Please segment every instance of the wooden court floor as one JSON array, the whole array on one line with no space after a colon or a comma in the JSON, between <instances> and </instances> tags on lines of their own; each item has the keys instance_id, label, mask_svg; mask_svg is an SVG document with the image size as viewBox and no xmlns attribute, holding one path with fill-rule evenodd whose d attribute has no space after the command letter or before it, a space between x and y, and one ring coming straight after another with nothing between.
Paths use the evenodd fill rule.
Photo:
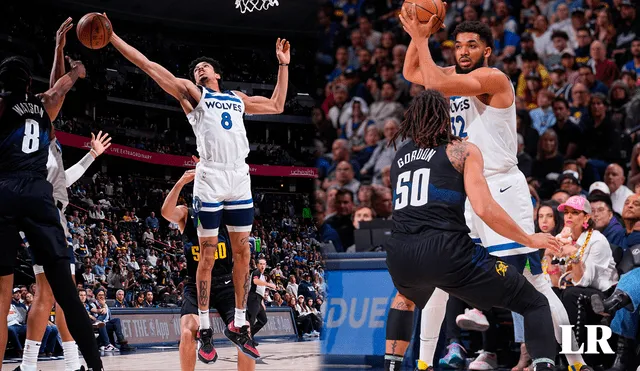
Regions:
<instances>
[{"instance_id":1,"label":"wooden court floor","mask_svg":"<svg viewBox=\"0 0 640 371\"><path fill-rule=\"evenodd\" d=\"M256 365L256 370L296 370L315 371L320 369L320 342L316 341L295 342L261 343L259 349L262 355L262 362ZM106 371L180 371L179 358L177 348L159 348L141 349L135 352L120 355L119 353L106 353L102 360ZM215 364L209 366L197 361L196 370L215 370L226 371L236 370L237 354L236 348L230 345L217 346L219 357ZM38 369L44 371L64 371L64 360L39 361ZM15 369L18 365L17 361L5 360L2 369L9 371Z\"/></svg>"}]
</instances>

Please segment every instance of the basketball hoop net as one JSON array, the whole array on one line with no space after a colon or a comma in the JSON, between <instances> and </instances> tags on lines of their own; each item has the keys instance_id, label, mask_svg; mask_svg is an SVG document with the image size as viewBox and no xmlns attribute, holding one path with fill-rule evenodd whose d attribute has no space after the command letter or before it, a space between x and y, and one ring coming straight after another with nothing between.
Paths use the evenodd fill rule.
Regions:
<instances>
[{"instance_id":1,"label":"basketball hoop net","mask_svg":"<svg viewBox=\"0 0 640 371\"><path fill-rule=\"evenodd\" d=\"M279 6L278 0L236 0L236 8L240 9L241 13L249 12L266 10L272 7Z\"/></svg>"}]
</instances>

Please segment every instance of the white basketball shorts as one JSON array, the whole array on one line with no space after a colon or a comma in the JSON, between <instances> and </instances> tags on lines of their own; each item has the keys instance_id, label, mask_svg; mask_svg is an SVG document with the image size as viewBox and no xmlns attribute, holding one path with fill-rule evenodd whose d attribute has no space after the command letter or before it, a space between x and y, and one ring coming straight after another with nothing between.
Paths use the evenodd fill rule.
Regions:
<instances>
[{"instance_id":1,"label":"white basketball shorts","mask_svg":"<svg viewBox=\"0 0 640 371\"><path fill-rule=\"evenodd\" d=\"M218 235L218 229L222 219L230 232L251 232L253 223L254 213L249 167L246 163L238 164L224 164L200 161L196 167L193 207L198 223L198 237L214 237Z\"/></svg>"},{"instance_id":2,"label":"white basketball shorts","mask_svg":"<svg viewBox=\"0 0 640 371\"><path fill-rule=\"evenodd\" d=\"M514 220L525 232L530 234L534 232L533 205L527 181L523 174L516 166L506 173L492 175L486 179L492 196L497 202ZM467 224L471 231L470 235L475 242L483 245L491 255L501 257L524 254L538 251L537 249L529 248L505 238L494 231L476 215L467 199L465 207L465 217Z\"/></svg>"}]
</instances>

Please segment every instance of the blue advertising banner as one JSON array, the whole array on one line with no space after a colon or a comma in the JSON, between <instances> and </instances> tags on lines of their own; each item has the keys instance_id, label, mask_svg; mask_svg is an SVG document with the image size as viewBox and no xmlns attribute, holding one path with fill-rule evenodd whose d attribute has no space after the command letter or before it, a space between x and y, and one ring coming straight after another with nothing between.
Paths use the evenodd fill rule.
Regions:
<instances>
[{"instance_id":1,"label":"blue advertising banner","mask_svg":"<svg viewBox=\"0 0 640 371\"><path fill-rule=\"evenodd\" d=\"M325 359L325 363L359 363L370 364L369 357L382 358L385 352L385 331L388 309L396 292L384 260L385 254L373 253L368 255L356 254L351 260L347 254L341 254L340 259L326 261L326 279L329 285L327 300L326 314L324 320L324 329L321 340L321 352Z\"/></svg>"}]
</instances>

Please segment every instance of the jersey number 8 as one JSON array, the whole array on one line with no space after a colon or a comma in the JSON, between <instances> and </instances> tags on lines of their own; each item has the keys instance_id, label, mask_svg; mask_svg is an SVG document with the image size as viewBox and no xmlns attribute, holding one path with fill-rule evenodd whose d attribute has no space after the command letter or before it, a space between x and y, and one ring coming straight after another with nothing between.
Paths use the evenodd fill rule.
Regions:
<instances>
[{"instance_id":1,"label":"jersey number 8","mask_svg":"<svg viewBox=\"0 0 640 371\"><path fill-rule=\"evenodd\" d=\"M227 130L231 129L232 125L231 115L227 112L223 112L221 116L222 119L221 124L223 128Z\"/></svg>"},{"instance_id":2,"label":"jersey number 8","mask_svg":"<svg viewBox=\"0 0 640 371\"><path fill-rule=\"evenodd\" d=\"M22 143L22 151L26 154L33 153L39 149L39 134L40 136L39 123L32 119L26 119L25 122L24 137Z\"/></svg>"},{"instance_id":3,"label":"jersey number 8","mask_svg":"<svg viewBox=\"0 0 640 371\"><path fill-rule=\"evenodd\" d=\"M413 207L419 207L425 205L428 201L428 193L430 173L430 169L423 168L413 171L405 171L398 176L397 184L395 194L394 210L399 210L409 205Z\"/></svg>"},{"instance_id":4,"label":"jersey number 8","mask_svg":"<svg viewBox=\"0 0 640 371\"><path fill-rule=\"evenodd\" d=\"M226 243L224 242L219 242L217 246L217 249L214 256L214 260L223 259L227 258L227 254ZM193 260L197 262L200 261L200 247L197 245L193 245L191 249L192 250Z\"/></svg>"}]
</instances>

